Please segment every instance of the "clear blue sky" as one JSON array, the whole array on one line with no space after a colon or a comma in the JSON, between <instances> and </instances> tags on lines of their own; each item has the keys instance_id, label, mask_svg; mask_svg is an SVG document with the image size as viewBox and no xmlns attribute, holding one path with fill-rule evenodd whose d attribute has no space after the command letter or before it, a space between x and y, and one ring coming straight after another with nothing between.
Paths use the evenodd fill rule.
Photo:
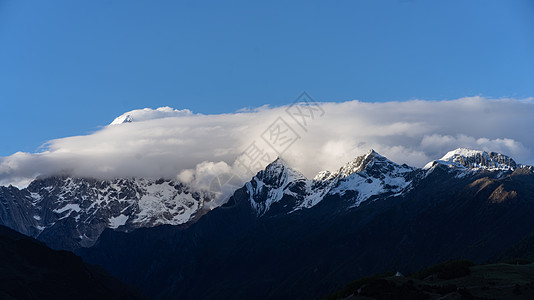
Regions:
<instances>
[{"instance_id":1,"label":"clear blue sky","mask_svg":"<svg viewBox=\"0 0 534 300\"><path fill-rule=\"evenodd\" d=\"M124 112L135 108L167 106L203 113L222 113L265 104L278 105L289 103L304 89L320 101L342 101L354 99L373 101L420 99L451 99L465 96L510 97L520 98L534 96L534 1L299 1L266 1L260 4L249 1L76 1L70 0L32 1L0 0L0 157L19 151L32 152L49 139L93 132Z\"/></svg>"}]
</instances>

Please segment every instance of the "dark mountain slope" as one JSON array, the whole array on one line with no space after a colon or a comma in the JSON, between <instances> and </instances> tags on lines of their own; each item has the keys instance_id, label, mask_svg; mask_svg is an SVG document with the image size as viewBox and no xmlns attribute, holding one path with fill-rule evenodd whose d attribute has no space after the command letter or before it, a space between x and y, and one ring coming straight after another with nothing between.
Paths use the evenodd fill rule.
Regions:
<instances>
[{"instance_id":1,"label":"dark mountain slope","mask_svg":"<svg viewBox=\"0 0 534 300\"><path fill-rule=\"evenodd\" d=\"M491 259L495 261L508 259L523 258L534 261L534 229L529 227L519 230L531 230L527 236L519 242L509 247ZM534 195L534 186L532 183L532 169L523 169L515 172L517 180L516 181L520 180L521 184L516 184L513 189L514 193L507 192L505 188L500 188L497 194L503 198L507 198L515 196L527 194L530 195ZM510 189L508 186L515 182L506 182L506 188Z\"/></svg>"},{"instance_id":2,"label":"dark mountain slope","mask_svg":"<svg viewBox=\"0 0 534 300\"><path fill-rule=\"evenodd\" d=\"M112 276L100 267L89 265L83 262L81 258L70 252L53 250L33 239L20 234L4 226L0 226L0 299L146 299L141 292L126 285Z\"/></svg>"}]
</instances>

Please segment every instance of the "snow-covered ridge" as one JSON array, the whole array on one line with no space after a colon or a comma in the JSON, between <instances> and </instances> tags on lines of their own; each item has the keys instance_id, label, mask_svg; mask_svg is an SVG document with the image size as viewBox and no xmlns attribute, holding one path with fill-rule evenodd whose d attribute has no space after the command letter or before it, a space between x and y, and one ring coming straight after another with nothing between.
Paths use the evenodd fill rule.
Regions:
<instances>
[{"instance_id":1,"label":"snow-covered ridge","mask_svg":"<svg viewBox=\"0 0 534 300\"><path fill-rule=\"evenodd\" d=\"M68 227L61 230L75 230L75 234L79 237L81 246L90 246L105 228L128 230L144 227L151 227L165 224L178 225L190 222L204 213L205 203L213 199L212 195L206 192L194 191L184 184L170 180L130 178L124 179L102 180L86 178L56 177L49 177L35 180L25 189L19 191L22 196L16 201L30 207L23 212L32 216L32 222L31 226L35 231L24 232L37 237L43 232L60 230L58 226L65 222L71 222Z\"/></svg>"},{"instance_id":2,"label":"snow-covered ridge","mask_svg":"<svg viewBox=\"0 0 534 300\"><path fill-rule=\"evenodd\" d=\"M505 155L499 153L474 150L463 148L459 148L449 152L439 160L433 161L427 164L423 169L430 169L437 164L445 165L452 168L474 170L503 171L514 171L518 166L513 159Z\"/></svg>"},{"instance_id":3,"label":"snow-covered ridge","mask_svg":"<svg viewBox=\"0 0 534 300\"><path fill-rule=\"evenodd\" d=\"M414 181L424 178L432 172L435 166L440 165L448 167L452 170L460 170L459 177L478 171L497 171L503 173L513 171L517 168L526 168L525 166L517 165L514 160L507 156L499 153L460 148L449 152L440 159L429 163L422 169L413 168L404 164L400 165L392 161L372 150L364 155L358 157L344 165L336 171L321 171L312 180L308 179L299 172L291 168L283 160L278 159L257 174L246 186L252 207L259 216L265 215L276 203L278 211L281 205L289 213L299 210L313 207L322 201L326 196L337 196L348 200L349 207L359 206L362 202L380 197L399 196L414 187Z\"/></svg>"},{"instance_id":4,"label":"snow-covered ridge","mask_svg":"<svg viewBox=\"0 0 534 300\"><path fill-rule=\"evenodd\" d=\"M285 198L292 202L290 212L315 206L327 195L344 195L349 191L354 192L356 196L350 206L357 206L364 201L381 194L395 194L407 188L411 184L410 174L416 169L403 165L398 165L372 150L366 154L358 157L343 166L335 172L323 171L318 173L313 180L309 180L297 171L292 169L279 159L269 165L264 171L260 171L246 186L250 197L250 203L259 216L265 214L273 204L279 202Z\"/></svg>"},{"instance_id":5,"label":"snow-covered ridge","mask_svg":"<svg viewBox=\"0 0 534 300\"><path fill-rule=\"evenodd\" d=\"M440 160L447 161L453 160L454 158L459 157L475 157L480 155L484 155L485 152L480 150L476 150L465 148L457 148L457 149L450 151L441 158Z\"/></svg>"},{"instance_id":6,"label":"snow-covered ridge","mask_svg":"<svg viewBox=\"0 0 534 300\"><path fill-rule=\"evenodd\" d=\"M392 162L388 160L383 156L379 154L372 149L366 154L362 156L360 156L349 162L342 167L335 173L332 175L344 178L353 174L364 171L367 167L377 162L379 163L384 162L388 163Z\"/></svg>"}]
</instances>

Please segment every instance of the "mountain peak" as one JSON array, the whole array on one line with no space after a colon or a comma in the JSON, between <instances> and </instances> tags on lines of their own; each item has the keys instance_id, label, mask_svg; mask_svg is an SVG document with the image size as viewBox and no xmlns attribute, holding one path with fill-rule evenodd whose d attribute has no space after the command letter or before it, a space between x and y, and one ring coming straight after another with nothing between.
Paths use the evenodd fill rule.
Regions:
<instances>
[{"instance_id":1,"label":"mountain peak","mask_svg":"<svg viewBox=\"0 0 534 300\"><path fill-rule=\"evenodd\" d=\"M270 163L269 164L267 167L271 165L282 165L286 166L287 164L282 158L278 156L275 160Z\"/></svg>"},{"instance_id":2,"label":"mountain peak","mask_svg":"<svg viewBox=\"0 0 534 300\"><path fill-rule=\"evenodd\" d=\"M374 149L370 149L366 154L358 156L351 161L347 163L343 166L336 172L331 172L327 170L320 171L313 179L316 181L322 181L331 179L341 175L341 177L345 177L355 173L363 171L371 162L377 159L385 161L389 161L388 159L381 155L377 153Z\"/></svg>"},{"instance_id":3,"label":"mountain peak","mask_svg":"<svg viewBox=\"0 0 534 300\"><path fill-rule=\"evenodd\" d=\"M270 209L271 205L280 201L286 193L294 193L294 188L302 183L306 184L307 178L298 171L288 166L284 160L279 157L265 167L265 169L260 171L248 182L245 185L250 196L250 204L256 212L259 217L264 214Z\"/></svg>"},{"instance_id":4,"label":"mountain peak","mask_svg":"<svg viewBox=\"0 0 534 300\"><path fill-rule=\"evenodd\" d=\"M133 122L133 118L128 114L124 114L126 115L122 115L114 119L114 121L109 125L118 125L120 124L129 123Z\"/></svg>"},{"instance_id":5,"label":"mountain peak","mask_svg":"<svg viewBox=\"0 0 534 300\"><path fill-rule=\"evenodd\" d=\"M381 156L381 155L377 153L374 149L370 149L367 153L366 155L377 155Z\"/></svg>"},{"instance_id":6,"label":"mountain peak","mask_svg":"<svg viewBox=\"0 0 534 300\"><path fill-rule=\"evenodd\" d=\"M292 168L282 158L278 157L276 159L266 166L264 170L260 171L256 176L259 176L265 179L270 178L281 178L284 174L294 179L306 179L304 175L303 175L298 171Z\"/></svg>"},{"instance_id":7,"label":"mountain peak","mask_svg":"<svg viewBox=\"0 0 534 300\"><path fill-rule=\"evenodd\" d=\"M375 150L371 149L365 154L357 157L353 160L344 165L338 172L342 177L345 177L355 173L358 173L363 171L367 168L372 165L377 161L384 162L389 162L393 163L383 156L376 152Z\"/></svg>"},{"instance_id":8,"label":"mountain peak","mask_svg":"<svg viewBox=\"0 0 534 300\"><path fill-rule=\"evenodd\" d=\"M511 158L503 154L495 152L488 152L480 150L476 150L465 148L460 148L450 151L439 160L431 162L425 166L425 169L429 169L437 163L446 165L455 168L464 168L478 170L478 169L493 170L513 170L517 168L516 162Z\"/></svg>"},{"instance_id":9,"label":"mountain peak","mask_svg":"<svg viewBox=\"0 0 534 300\"><path fill-rule=\"evenodd\" d=\"M279 157L277 157L277 158L266 166L264 170L269 173L279 173L283 172L287 170L292 170L292 168L288 165L286 161Z\"/></svg>"}]
</instances>

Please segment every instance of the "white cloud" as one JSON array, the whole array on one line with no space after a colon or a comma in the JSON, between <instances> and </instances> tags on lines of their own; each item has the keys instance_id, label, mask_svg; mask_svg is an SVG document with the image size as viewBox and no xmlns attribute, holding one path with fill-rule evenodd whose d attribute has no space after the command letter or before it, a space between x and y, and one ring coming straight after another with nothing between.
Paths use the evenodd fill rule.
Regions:
<instances>
[{"instance_id":1,"label":"white cloud","mask_svg":"<svg viewBox=\"0 0 534 300\"><path fill-rule=\"evenodd\" d=\"M215 176L234 172L245 179L248 175L236 163L236 158L253 142L269 156L263 163L252 168L254 172L278 156L260 136L280 116L301 136L283 155L283 159L310 178L323 169L332 170L372 148L394 161L420 167L457 147L466 147L500 152L511 156L519 162L534 164L534 135L530 132L534 126L534 102L530 99L506 99L492 100L476 97L446 101L422 101L370 103L355 101L320 104L325 114L310 121L305 131L288 116L284 107L249 109L231 114L208 115L194 114L187 110L177 110L169 108L135 110L124 114L132 116L132 123L107 126L90 135L70 137L48 141L46 150L41 153L16 153L8 157L0 158L0 184L16 183L21 185L40 174L46 175L59 173L103 178L120 177L158 177L175 178L205 188Z\"/></svg>"},{"instance_id":2,"label":"white cloud","mask_svg":"<svg viewBox=\"0 0 534 300\"><path fill-rule=\"evenodd\" d=\"M226 163L222 161L218 162L211 162L205 161L196 165L195 169L186 169L182 171L178 174L178 179L183 181L186 183L194 185L194 186L204 190L209 190L211 184L214 177L225 174L232 173L232 167Z\"/></svg>"},{"instance_id":3,"label":"white cloud","mask_svg":"<svg viewBox=\"0 0 534 300\"><path fill-rule=\"evenodd\" d=\"M530 151L520 142L509 138L498 138L494 139L484 138L477 138L460 134L456 136L433 134L431 135L425 135L421 142L422 149L432 152L437 152L447 148L451 149L456 148L456 145L460 145L467 148L504 153L506 153L513 157L527 157Z\"/></svg>"}]
</instances>

